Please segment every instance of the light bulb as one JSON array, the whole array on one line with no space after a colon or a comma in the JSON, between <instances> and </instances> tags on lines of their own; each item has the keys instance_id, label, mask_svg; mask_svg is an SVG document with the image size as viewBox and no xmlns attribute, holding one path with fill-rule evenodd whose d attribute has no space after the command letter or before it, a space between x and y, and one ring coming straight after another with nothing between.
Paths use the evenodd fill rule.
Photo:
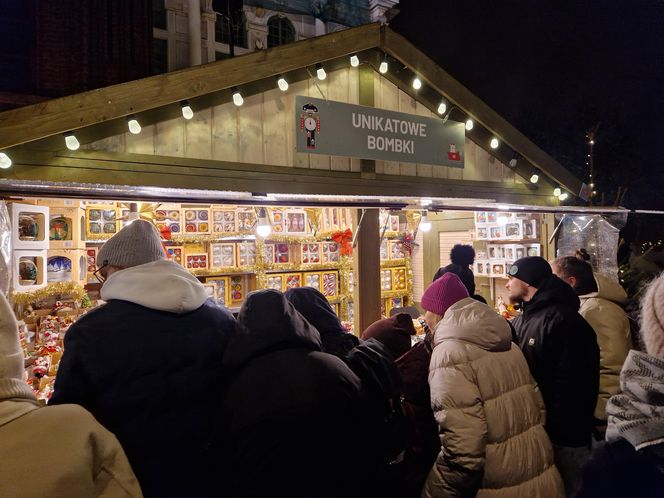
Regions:
<instances>
[{"instance_id":1,"label":"light bulb","mask_svg":"<svg viewBox=\"0 0 664 498\"><path fill-rule=\"evenodd\" d=\"M12 165L12 161L10 157L4 152L0 152L0 168L5 169L9 169Z\"/></svg>"},{"instance_id":2,"label":"light bulb","mask_svg":"<svg viewBox=\"0 0 664 498\"><path fill-rule=\"evenodd\" d=\"M419 90L422 86L422 84L421 80L417 77L416 76L412 82L412 86L415 90Z\"/></svg>"},{"instance_id":3,"label":"light bulb","mask_svg":"<svg viewBox=\"0 0 664 498\"><path fill-rule=\"evenodd\" d=\"M497 149L499 146L499 140L495 137L493 137L490 142L490 147L493 149Z\"/></svg>"},{"instance_id":4,"label":"light bulb","mask_svg":"<svg viewBox=\"0 0 664 498\"><path fill-rule=\"evenodd\" d=\"M564 201L565 200L569 197L569 194L566 192L562 192L558 197L560 201Z\"/></svg>"},{"instance_id":5,"label":"light bulb","mask_svg":"<svg viewBox=\"0 0 664 498\"><path fill-rule=\"evenodd\" d=\"M557 188L554 188L553 193L554 196L558 197L560 196L562 192L560 188L559 187L555 187Z\"/></svg>"},{"instance_id":6,"label":"light bulb","mask_svg":"<svg viewBox=\"0 0 664 498\"><path fill-rule=\"evenodd\" d=\"M423 232L428 232L431 230L432 226L431 222L428 219L427 211L423 211L423 213L421 217L419 225L419 229Z\"/></svg>"},{"instance_id":7,"label":"light bulb","mask_svg":"<svg viewBox=\"0 0 664 498\"><path fill-rule=\"evenodd\" d=\"M447 110L447 106L445 102L441 102L439 105L437 110L438 114L442 115L445 114L446 110Z\"/></svg>"},{"instance_id":8,"label":"light bulb","mask_svg":"<svg viewBox=\"0 0 664 498\"><path fill-rule=\"evenodd\" d=\"M270 235L272 230L271 226L267 218L267 214L265 208L260 208L259 213L256 230L257 235L264 238Z\"/></svg>"},{"instance_id":9,"label":"light bulb","mask_svg":"<svg viewBox=\"0 0 664 498\"><path fill-rule=\"evenodd\" d=\"M280 76L277 81L278 87L280 90L284 92L288 90L289 86L288 82L286 80L283 76Z\"/></svg>"},{"instance_id":10,"label":"light bulb","mask_svg":"<svg viewBox=\"0 0 664 498\"><path fill-rule=\"evenodd\" d=\"M474 126L474 123L472 119L468 119L465 124L465 129L468 131L472 130Z\"/></svg>"},{"instance_id":11,"label":"light bulb","mask_svg":"<svg viewBox=\"0 0 664 498\"><path fill-rule=\"evenodd\" d=\"M139 123L135 117L129 117L128 120L128 128L131 134L139 134L141 131L141 127Z\"/></svg>"},{"instance_id":12,"label":"light bulb","mask_svg":"<svg viewBox=\"0 0 664 498\"><path fill-rule=\"evenodd\" d=\"M325 70L321 64L319 64L316 66L317 70L317 78L320 80L325 80L327 75Z\"/></svg>"},{"instance_id":13,"label":"light bulb","mask_svg":"<svg viewBox=\"0 0 664 498\"><path fill-rule=\"evenodd\" d=\"M68 133L70 134L65 134L65 141L66 147L70 150L74 151L80 148L80 144L78 140L73 133Z\"/></svg>"},{"instance_id":14,"label":"light bulb","mask_svg":"<svg viewBox=\"0 0 664 498\"><path fill-rule=\"evenodd\" d=\"M386 60L384 60L380 63L379 68L379 72L382 74L386 74L388 71L388 64Z\"/></svg>"},{"instance_id":15,"label":"light bulb","mask_svg":"<svg viewBox=\"0 0 664 498\"><path fill-rule=\"evenodd\" d=\"M183 102L182 105L181 110L183 118L189 120L193 118L194 117L194 113L191 107L187 102Z\"/></svg>"},{"instance_id":16,"label":"light bulb","mask_svg":"<svg viewBox=\"0 0 664 498\"><path fill-rule=\"evenodd\" d=\"M539 175L537 173L533 173L531 177L530 178L530 182L534 184L536 184L537 183L539 179Z\"/></svg>"},{"instance_id":17,"label":"light bulb","mask_svg":"<svg viewBox=\"0 0 664 498\"><path fill-rule=\"evenodd\" d=\"M233 102L238 107L243 105L244 101L243 97L242 96L239 91L240 90L235 89L232 94Z\"/></svg>"},{"instance_id":18,"label":"light bulb","mask_svg":"<svg viewBox=\"0 0 664 498\"><path fill-rule=\"evenodd\" d=\"M352 55L350 58L350 63L352 67L358 67L360 63L359 58L356 56L358 55Z\"/></svg>"}]
</instances>

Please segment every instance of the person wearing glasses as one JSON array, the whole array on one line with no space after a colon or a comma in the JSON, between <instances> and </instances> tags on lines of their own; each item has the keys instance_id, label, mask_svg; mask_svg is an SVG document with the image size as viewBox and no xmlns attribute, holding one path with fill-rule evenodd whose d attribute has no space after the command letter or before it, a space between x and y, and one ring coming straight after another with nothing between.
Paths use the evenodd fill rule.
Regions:
<instances>
[{"instance_id":1,"label":"person wearing glasses","mask_svg":"<svg viewBox=\"0 0 664 498\"><path fill-rule=\"evenodd\" d=\"M218 436L219 398L213 394L225 381L221 363L226 346L237 325L231 314L208 299L204 286L181 266L167 259L157 229L147 221L135 220L112 237L100 248L97 259L101 264L95 273L103 284L100 292L105 304L90 312L71 326L64 339L65 352L60 364L51 404L76 403L85 408L120 441L146 497L209 496L217 492L219 473L214 463L218 458L220 443Z\"/></svg>"}]
</instances>

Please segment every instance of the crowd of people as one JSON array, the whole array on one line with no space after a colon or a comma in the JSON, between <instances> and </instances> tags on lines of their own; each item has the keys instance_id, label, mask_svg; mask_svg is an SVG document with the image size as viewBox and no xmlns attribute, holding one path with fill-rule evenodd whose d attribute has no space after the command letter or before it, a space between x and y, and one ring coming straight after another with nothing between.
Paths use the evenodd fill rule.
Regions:
<instances>
[{"instance_id":1,"label":"crowd of people","mask_svg":"<svg viewBox=\"0 0 664 498\"><path fill-rule=\"evenodd\" d=\"M165 259L159 235L152 224L137 219L106 242L98 253L103 305L85 315L69 328L53 396L48 406L42 408L23 379L23 357L14 316L4 295L0 302L0 497L66 496L71 497L398 498L497 497L531 498L664 497L664 274L652 282L642 304L642 350L633 349L629 321L622 308L626 296L618 284L594 272L582 253L548 262L541 257L524 257L511 266L506 287L511 300L521 306L521 314L510 323L491 308L475 292L472 246L455 246L451 265L440 269L421 297L423 337L418 343L411 314L399 313L371 324L358 338L345 330L325 297L312 287L249 293L236 318L208 298L201 283L178 264Z\"/></svg>"}]
</instances>

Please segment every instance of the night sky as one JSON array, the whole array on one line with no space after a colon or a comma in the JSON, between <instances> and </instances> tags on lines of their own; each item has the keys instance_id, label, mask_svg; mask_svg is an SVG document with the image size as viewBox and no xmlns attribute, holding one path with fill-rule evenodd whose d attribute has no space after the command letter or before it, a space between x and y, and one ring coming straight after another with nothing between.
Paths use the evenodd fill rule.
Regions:
<instances>
[{"instance_id":1,"label":"night sky","mask_svg":"<svg viewBox=\"0 0 664 498\"><path fill-rule=\"evenodd\" d=\"M661 0L583 1L504 0L496 1L400 0L401 12L390 24L546 151L581 178L587 181L585 131L600 122L595 148L595 188L606 195L606 204L613 204L618 185L629 188L623 205L633 208L664 209L664 128L661 123L664 115L664 4Z\"/></svg>"}]
</instances>

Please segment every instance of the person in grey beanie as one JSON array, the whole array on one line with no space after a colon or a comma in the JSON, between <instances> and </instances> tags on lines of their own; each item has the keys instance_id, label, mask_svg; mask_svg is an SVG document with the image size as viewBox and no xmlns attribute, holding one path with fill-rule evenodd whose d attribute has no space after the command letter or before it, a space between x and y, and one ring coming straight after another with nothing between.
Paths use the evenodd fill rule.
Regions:
<instances>
[{"instance_id":1,"label":"person in grey beanie","mask_svg":"<svg viewBox=\"0 0 664 498\"><path fill-rule=\"evenodd\" d=\"M555 462L563 479L567 497L573 497L580 482L580 469L590 454L589 448L594 422L594 413L599 387L599 350L595 332L579 313L580 301L570 286L552 273L552 268L546 260L540 257L533 256L519 259L510 268L506 286L511 302L522 304L522 313L512 321L517 342L524 354L532 374L540 388L546 408L546 421L545 428L554 447Z\"/></svg>"},{"instance_id":2,"label":"person in grey beanie","mask_svg":"<svg viewBox=\"0 0 664 498\"><path fill-rule=\"evenodd\" d=\"M208 299L203 285L180 265L166 259L158 231L147 221L137 220L126 226L103 245L98 254L99 267L96 273L102 282L101 297L106 303L87 314L71 326L64 339L65 351L59 367L51 404L76 403L88 409L121 443L146 497L216 496L220 474L215 462L223 448L218 428L220 412L219 399L209 388L221 388L225 380L221 365L227 343L237 328L231 314Z\"/></svg>"}]
</instances>

